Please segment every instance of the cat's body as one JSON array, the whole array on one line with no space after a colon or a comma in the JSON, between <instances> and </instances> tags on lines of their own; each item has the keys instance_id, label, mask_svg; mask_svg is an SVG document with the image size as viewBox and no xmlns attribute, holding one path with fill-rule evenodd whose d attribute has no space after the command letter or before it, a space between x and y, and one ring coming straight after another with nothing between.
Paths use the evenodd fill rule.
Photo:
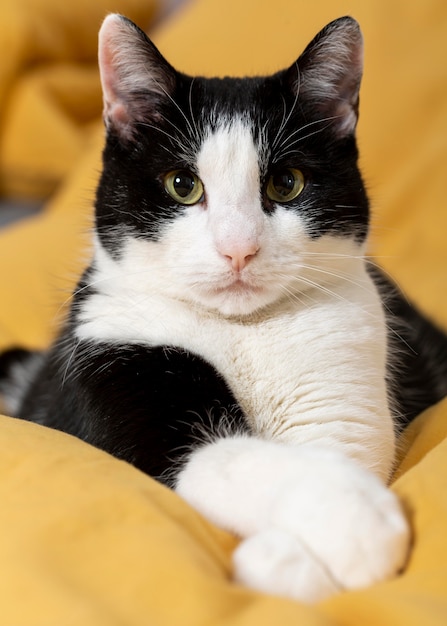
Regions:
<instances>
[{"instance_id":1,"label":"cat's body","mask_svg":"<svg viewBox=\"0 0 447 626\"><path fill-rule=\"evenodd\" d=\"M102 178L97 192L95 254L76 291L66 328L48 354L30 359L34 379L16 395L14 410L19 416L75 434L167 482L209 518L245 538L235 555L235 577L256 588L312 602L344 588L357 588L393 575L405 564L409 538L408 527L395 496L384 487L393 467L397 428L447 393L447 340L408 306L394 289L364 258L369 216L368 202L358 167L354 135L361 73L361 37L356 23L347 17L330 24L310 45L291 69L264 79L192 79L173 70L139 30L123 18L110 15L100 33L100 61L108 132Z\"/></svg>"}]
</instances>

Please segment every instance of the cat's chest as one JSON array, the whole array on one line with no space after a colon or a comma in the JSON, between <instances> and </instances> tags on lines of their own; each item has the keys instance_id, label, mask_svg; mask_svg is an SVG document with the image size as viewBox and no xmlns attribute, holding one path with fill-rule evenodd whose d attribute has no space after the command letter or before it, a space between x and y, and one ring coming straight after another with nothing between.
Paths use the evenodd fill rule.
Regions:
<instances>
[{"instance_id":1,"label":"cat's chest","mask_svg":"<svg viewBox=\"0 0 447 626\"><path fill-rule=\"evenodd\" d=\"M349 380L362 364L357 362L355 347L358 341L370 341L372 334L369 324L359 324L359 317L364 317L361 307L347 303L321 303L312 307L293 308L287 306L260 320L239 322L199 311L183 303L154 297L133 301L131 307L125 298L114 298L104 293L94 295L85 302L79 316L80 324L77 331L79 338L120 344L128 342L156 346L164 345L185 349L204 358L224 377L252 425L261 432L268 432L290 419L299 420L300 411L305 417L309 407L319 405L325 386L330 390L331 384Z\"/></svg>"}]
</instances>

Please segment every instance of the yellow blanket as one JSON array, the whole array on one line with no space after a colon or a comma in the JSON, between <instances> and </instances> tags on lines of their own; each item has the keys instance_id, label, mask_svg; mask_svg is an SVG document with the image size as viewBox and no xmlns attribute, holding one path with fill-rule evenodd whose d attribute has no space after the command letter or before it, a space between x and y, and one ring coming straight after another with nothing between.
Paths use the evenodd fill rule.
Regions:
<instances>
[{"instance_id":1,"label":"yellow blanket","mask_svg":"<svg viewBox=\"0 0 447 626\"><path fill-rule=\"evenodd\" d=\"M403 576L360 592L345 593L315 607L251 592L230 582L230 555L235 539L207 523L175 495L131 467L69 436L10 418L0 418L0 622L6 626L198 625L203 624L257 626L272 624L318 626L445 626L447 619L447 400L420 416L406 434L394 487L404 500L414 531L414 549ZM345 12L359 19L366 39L365 77L362 92L359 143L375 215L371 250L417 304L447 330L446 274L447 250L447 218L445 184L447 153L447 6L444 1L316 0L311 3L295 0L196 0L155 32L154 40L173 64L190 73L221 74L265 73L289 65L322 25ZM96 34L102 17L109 10L119 10L146 27L153 16L153 4L147 0L79 0L71 4L52 0L3 0L0 9L0 192L20 198L46 198L44 213L29 221L19 223L0 232L0 349L18 343L37 348L49 344L77 275L84 264L91 205L103 135L99 119L101 105L95 65Z\"/></svg>"}]
</instances>

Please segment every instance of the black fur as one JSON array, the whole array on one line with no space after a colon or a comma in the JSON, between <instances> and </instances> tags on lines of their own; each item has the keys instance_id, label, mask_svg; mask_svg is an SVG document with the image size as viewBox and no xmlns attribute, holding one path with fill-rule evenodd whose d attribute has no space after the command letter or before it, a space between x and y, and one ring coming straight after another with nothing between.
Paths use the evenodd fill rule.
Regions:
<instances>
[{"instance_id":1,"label":"black fur","mask_svg":"<svg viewBox=\"0 0 447 626\"><path fill-rule=\"evenodd\" d=\"M404 297L395 284L373 265L370 272L381 294L388 323L388 383L391 406L394 410L396 430L399 431L427 408L433 405L447 395L447 338L445 333L425 317Z\"/></svg>"},{"instance_id":2,"label":"black fur","mask_svg":"<svg viewBox=\"0 0 447 626\"><path fill-rule=\"evenodd\" d=\"M20 364L25 364L28 360L30 353L29 351L23 348L12 348L0 354L0 381L4 380L9 378L11 370L15 365Z\"/></svg>"},{"instance_id":3,"label":"black fur","mask_svg":"<svg viewBox=\"0 0 447 626\"><path fill-rule=\"evenodd\" d=\"M32 385L21 409L20 416L70 433L133 464L140 469L170 485L185 456L209 433L224 429L241 432L249 429L234 398L223 379L217 375L213 368L197 356L178 349L160 347L151 349L137 345L115 347L105 344L78 343L68 332L51 351L40 374ZM60 360L61 345L65 354L67 345L75 346L70 356L69 372Z\"/></svg>"}]
</instances>

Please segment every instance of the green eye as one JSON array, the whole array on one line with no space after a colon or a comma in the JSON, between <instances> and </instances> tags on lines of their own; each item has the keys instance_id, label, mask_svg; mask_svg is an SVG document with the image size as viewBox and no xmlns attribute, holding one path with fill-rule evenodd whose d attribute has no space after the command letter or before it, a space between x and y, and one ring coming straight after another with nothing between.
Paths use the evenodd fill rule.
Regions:
<instances>
[{"instance_id":1,"label":"green eye","mask_svg":"<svg viewBox=\"0 0 447 626\"><path fill-rule=\"evenodd\" d=\"M203 196L203 184L197 176L188 170L176 170L168 173L164 178L164 185L166 190L169 194L176 202L187 205L191 205L200 202Z\"/></svg>"},{"instance_id":2,"label":"green eye","mask_svg":"<svg viewBox=\"0 0 447 626\"><path fill-rule=\"evenodd\" d=\"M270 200L280 203L286 203L296 198L302 191L304 187L304 177L301 171L293 168L288 169L279 170L270 176L267 186L266 193Z\"/></svg>"}]
</instances>

